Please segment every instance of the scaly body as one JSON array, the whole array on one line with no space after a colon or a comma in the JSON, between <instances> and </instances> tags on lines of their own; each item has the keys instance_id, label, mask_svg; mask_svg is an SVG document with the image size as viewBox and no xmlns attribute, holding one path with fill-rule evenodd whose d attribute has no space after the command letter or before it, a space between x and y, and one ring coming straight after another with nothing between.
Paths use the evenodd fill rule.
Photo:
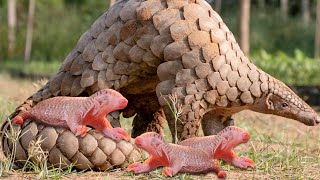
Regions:
<instances>
[{"instance_id":1,"label":"scaly body","mask_svg":"<svg viewBox=\"0 0 320 180\"><path fill-rule=\"evenodd\" d=\"M180 145L191 147L204 152L213 159L221 159L227 162L236 167L243 168L254 167L254 163L251 159L243 157L238 157L232 149L239 144L248 141L250 137L249 133L248 133L240 128L232 126L227 127L216 135L207 136L203 137L195 137L187 139L178 143Z\"/></svg>"},{"instance_id":2,"label":"scaly body","mask_svg":"<svg viewBox=\"0 0 320 180\"><path fill-rule=\"evenodd\" d=\"M201 173L206 172L213 171L217 173L219 177L225 177L226 173L219 168L217 161L210 158L207 154L203 152L190 147L170 143L166 143L162 137L158 134L153 132L148 132L150 133L145 133L139 136L135 139L135 144L139 147L147 151L151 156L143 163L137 162L130 165L127 169L129 171L133 171L136 173L142 173L151 171L156 168L161 166L165 166L164 171L164 176L173 176L179 172L196 173Z\"/></svg>"},{"instance_id":3,"label":"scaly body","mask_svg":"<svg viewBox=\"0 0 320 180\"><path fill-rule=\"evenodd\" d=\"M12 116L24 111L41 101L52 96L78 96L82 94L91 94L103 88L112 88L121 92L125 97L129 99L130 115L137 113L135 117L134 132L143 132L151 123L153 113L158 112L162 106L172 134L177 130L179 141L196 136L201 122L205 135L216 134L226 126L233 124L232 116L236 113L246 109L262 113L272 114L297 120L307 125L313 126L320 123L320 118L316 112L283 83L255 66L243 53L234 36L220 17L205 0L192 0L188 1L172 0L119 0L105 13L94 22L89 30L82 35L77 44L66 58L58 72L50 79L46 85L33 95L12 114ZM184 110L176 127L170 110L163 99L172 94L177 94L178 103L182 105ZM141 106L144 104L150 104L150 106ZM144 129L139 131L135 128Z\"/></svg>"},{"instance_id":4,"label":"scaly body","mask_svg":"<svg viewBox=\"0 0 320 180\"><path fill-rule=\"evenodd\" d=\"M110 89L104 89L97 92L89 97L55 97L42 101L28 111L18 115L12 120L16 124L23 124L24 120L29 119L42 123L49 125L55 126L66 127L70 129L75 135L85 136L86 132L86 124L93 127L111 139L119 141L120 139L124 139L129 140L129 136L123 129L119 128L112 128L109 122L105 117L105 115L115 110L123 109L127 105L128 101L121 94L114 90Z\"/></svg>"}]
</instances>

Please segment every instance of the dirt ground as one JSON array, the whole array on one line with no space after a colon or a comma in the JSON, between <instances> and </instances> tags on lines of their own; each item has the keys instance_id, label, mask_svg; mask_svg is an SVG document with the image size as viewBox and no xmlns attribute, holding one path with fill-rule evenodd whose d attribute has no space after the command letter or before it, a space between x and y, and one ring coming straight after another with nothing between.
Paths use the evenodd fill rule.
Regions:
<instances>
[{"instance_id":1,"label":"dirt ground","mask_svg":"<svg viewBox=\"0 0 320 180\"><path fill-rule=\"evenodd\" d=\"M237 147L234 151L243 156L247 156L254 159L256 165L256 169L243 170L237 169L225 164L222 167L227 171L227 179L320 179L320 126L314 127L308 127L296 121L270 115L263 115L249 111L245 111L236 115L236 124L250 133L251 137L250 141ZM2 105L0 108L0 118L6 117L15 107L38 89L46 80L36 82L27 80L21 81L0 73L0 102ZM126 170L117 169L107 172L81 172L69 174L63 177L63 179L128 179L165 179L161 174L161 169L148 174L138 175L134 175L125 171ZM35 179L39 175L30 173L20 173L18 171L4 174L3 179ZM174 179L217 179L216 174L210 173L206 175L178 175ZM130 126L131 122L126 122L127 126Z\"/></svg>"}]
</instances>

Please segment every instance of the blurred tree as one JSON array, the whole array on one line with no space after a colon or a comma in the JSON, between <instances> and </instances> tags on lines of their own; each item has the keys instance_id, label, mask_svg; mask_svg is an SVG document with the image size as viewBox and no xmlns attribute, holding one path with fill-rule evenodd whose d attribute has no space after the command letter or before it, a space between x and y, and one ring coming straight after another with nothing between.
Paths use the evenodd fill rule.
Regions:
<instances>
[{"instance_id":1,"label":"blurred tree","mask_svg":"<svg viewBox=\"0 0 320 180\"><path fill-rule=\"evenodd\" d=\"M303 22L305 26L308 26L310 21L310 13L309 2L310 4L309 0L301 0L301 10L302 14Z\"/></svg>"},{"instance_id":2,"label":"blurred tree","mask_svg":"<svg viewBox=\"0 0 320 180\"><path fill-rule=\"evenodd\" d=\"M16 0L8 0L8 57L11 58L13 57L15 49L16 43L16 26L17 22L16 7Z\"/></svg>"},{"instance_id":3,"label":"blurred tree","mask_svg":"<svg viewBox=\"0 0 320 180\"><path fill-rule=\"evenodd\" d=\"M280 0L281 2L280 6L281 12L281 17L285 22L288 18L288 0Z\"/></svg>"},{"instance_id":4,"label":"blurred tree","mask_svg":"<svg viewBox=\"0 0 320 180\"><path fill-rule=\"evenodd\" d=\"M222 0L215 0L215 6L214 4L215 9L214 10L218 13L220 14L222 5Z\"/></svg>"},{"instance_id":5,"label":"blurred tree","mask_svg":"<svg viewBox=\"0 0 320 180\"><path fill-rule=\"evenodd\" d=\"M264 9L265 7L265 0L258 0L258 4L259 8Z\"/></svg>"},{"instance_id":6,"label":"blurred tree","mask_svg":"<svg viewBox=\"0 0 320 180\"><path fill-rule=\"evenodd\" d=\"M240 41L240 46L245 55L249 55L250 45L249 41L250 25L250 5L251 1L249 0L241 0L240 3L240 10L239 23Z\"/></svg>"},{"instance_id":7,"label":"blurred tree","mask_svg":"<svg viewBox=\"0 0 320 180\"><path fill-rule=\"evenodd\" d=\"M26 43L25 49L24 62L25 64L29 63L31 54L32 46L33 27L34 16L35 6L35 0L29 0L28 18L27 26Z\"/></svg>"},{"instance_id":8,"label":"blurred tree","mask_svg":"<svg viewBox=\"0 0 320 180\"><path fill-rule=\"evenodd\" d=\"M316 28L315 43L315 58L320 58L320 0L317 0L316 15Z\"/></svg>"}]
</instances>

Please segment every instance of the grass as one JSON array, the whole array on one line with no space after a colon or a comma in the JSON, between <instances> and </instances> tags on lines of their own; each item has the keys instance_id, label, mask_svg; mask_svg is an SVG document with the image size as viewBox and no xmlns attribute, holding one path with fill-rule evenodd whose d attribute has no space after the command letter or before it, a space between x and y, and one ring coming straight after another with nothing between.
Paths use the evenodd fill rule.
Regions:
<instances>
[{"instance_id":1,"label":"grass","mask_svg":"<svg viewBox=\"0 0 320 180\"><path fill-rule=\"evenodd\" d=\"M62 169L63 162L62 164L61 162L57 168L52 165L48 165L48 152L41 149L41 143L45 140L40 137L39 138L30 142L28 150L28 157L24 164L23 168L16 171L13 168L15 160L15 153L10 154L8 157L3 157L1 161L0 168L0 177L7 177L10 173L14 172L19 173L29 173L31 172L36 175L36 179L59 179L64 176L73 172L74 164L69 165L66 170ZM16 142L25 134L21 134L21 130L19 128L18 130L13 127L11 123L9 123L10 129L9 131L5 132L5 136L11 141L13 146L12 148L12 152L16 152Z\"/></svg>"},{"instance_id":2,"label":"grass","mask_svg":"<svg viewBox=\"0 0 320 180\"><path fill-rule=\"evenodd\" d=\"M178 103L178 99L176 94L171 95L171 93L168 97L168 99L165 99L166 102L169 108L173 115L174 119L174 123L175 127L174 131L175 133L174 140L173 142L177 143L179 142L177 128L177 122L180 121L180 117L181 117L183 111L182 106L182 105Z\"/></svg>"},{"instance_id":3,"label":"grass","mask_svg":"<svg viewBox=\"0 0 320 180\"><path fill-rule=\"evenodd\" d=\"M9 73L15 75L23 74L31 76L45 77L49 77L50 76L57 72L61 64L61 62L57 61L52 61L48 62L42 61L32 61L29 63L25 65L22 60L8 60L1 62L0 71L7 73Z\"/></svg>"},{"instance_id":4,"label":"grass","mask_svg":"<svg viewBox=\"0 0 320 180\"><path fill-rule=\"evenodd\" d=\"M320 175L319 171L320 167L320 127L308 127L296 121L270 115L263 115L249 111L245 111L235 115L236 125L244 129L249 132L251 136L250 141L235 148L235 152L240 156L250 157L255 161L256 165L255 169L241 170L222 162L220 162L223 169L227 170L228 179L319 179ZM76 173L72 171L72 166L65 171L58 167L50 169L45 161L39 161L42 163L33 163L29 162L26 166L25 170L12 170L12 168L8 168L11 163L9 159L1 161L0 172L1 177L19 178L23 177L47 179L73 178L82 179L164 179L161 168L146 174L136 175L132 173L128 173L121 169L105 172L97 172L89 171ZM5 88L0 89L0 116L2 120L14 110L16 106L39 88L39 84L32 81L15 79L0 73L0 86ZM199 175L179 174L172 179L215 179L217 175L210 173L207 175ZM122 117L121 123L125 130L131 131L132 118L126 119ZM165 130L166 135L165 137L167 141L171 141L171 136L167 124ZM37 147L38 142L34 142L35 152L42 152ZM46 157L45 151L43 157ZM200 130L199 134L203 134Z\"/></svg>"}]
</instances>

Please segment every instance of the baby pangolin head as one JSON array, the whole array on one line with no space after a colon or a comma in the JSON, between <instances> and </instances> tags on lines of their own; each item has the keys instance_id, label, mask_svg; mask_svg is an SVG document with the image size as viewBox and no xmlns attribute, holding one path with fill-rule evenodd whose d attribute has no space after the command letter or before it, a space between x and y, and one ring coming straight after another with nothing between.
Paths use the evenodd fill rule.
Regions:
<instances>
[{"instance_id":1,"label":"baby pangolin head","mask_svg":"<svg viewBox=\"0 0 320 180\"><path fill-rule=\"evenodd\" d=\"M110 89L103 89L95 93L95 95L94 99L99 102L100 105L109 109L113 111L116 110L122 109L126 107L128 103L128 100L117 91Z\"/></svg>"},{"instance_id":2,"label":"baby pangolin head","mask_svg":"<svg viewBox=\"0 0 320 180\"><path fill-rule=\"evenodd\" d=\"M163 137L161 135L154 132L146 132L135 138L135 144L140 148L141 148L154 155L157 154L158 146L164 143L165 143L165 141Z\"/></svg>"},{"instance_id":3,"label":"baby pangolin head","mask_svg":"<svg viewBox=\"0 0 320 180\"><path fill-rule=\"evenodd\" d=\"M220 142L221 150L230 150L236 146L242 143L247 142L250 138L250 137L249 133L242 129L238 127L234 126L228 126L219 133L218 132L217 137L220 137Z\"/></svg>"}]
</instances>

